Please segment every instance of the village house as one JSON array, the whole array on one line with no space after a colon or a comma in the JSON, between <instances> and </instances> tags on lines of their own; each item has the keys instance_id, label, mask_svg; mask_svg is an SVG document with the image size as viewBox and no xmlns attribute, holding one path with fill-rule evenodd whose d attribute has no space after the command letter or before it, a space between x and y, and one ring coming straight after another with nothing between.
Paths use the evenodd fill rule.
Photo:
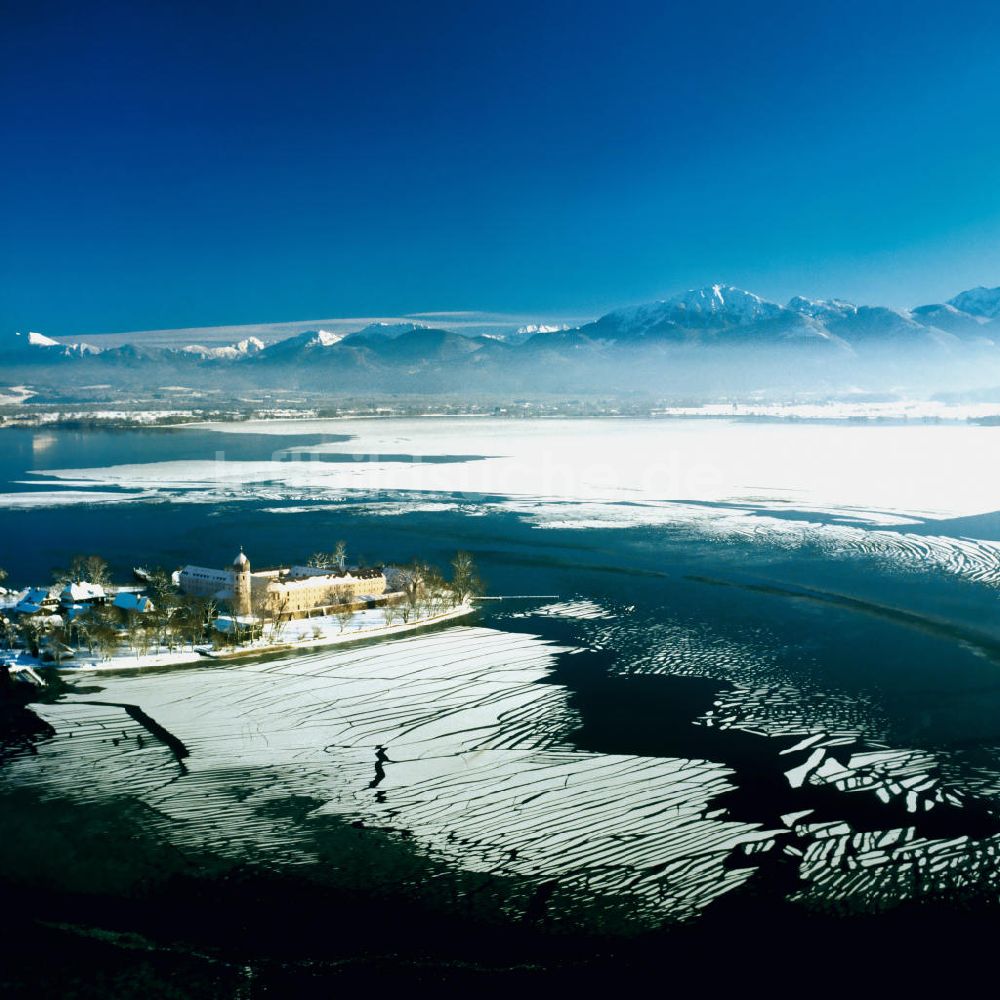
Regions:
<instances>
[{"instance_id":1,"label":"village house","mask_svg":"<svg viewBox=\"0 0 1000 1000\"><path fill-rule=\"evenodd\" d=\"M88 612L94 607L103 605L108 600L104 589L101 585L83 581L66 582L60 594L60 602L62 609L66 616L70 620Z\"/></svg>"},{"instance_id":2,"label":"village house","mask_svg":"<svg viewBox=\"0 0 1000 1000\"><path fill-rule=\"evenodd\" d=\"M14 613L24 616L44 615L49 616L57 614L59 610L60 604L57 588L43 588L33 587L28 589L18 602L13 608Z\"/></svg>"},{"instance_id":3,"label":"village house","mask_svg":"<svg viewBox=\"0 0 1000 1000\"><path fill-rule=\"evenodd\" d=\"M140 614L145 614L155 610L155 606L149 597L130 591L122 591L115 595L113 606L117 609L126 612L134 612Z\"/></svg>"}]
</instances>

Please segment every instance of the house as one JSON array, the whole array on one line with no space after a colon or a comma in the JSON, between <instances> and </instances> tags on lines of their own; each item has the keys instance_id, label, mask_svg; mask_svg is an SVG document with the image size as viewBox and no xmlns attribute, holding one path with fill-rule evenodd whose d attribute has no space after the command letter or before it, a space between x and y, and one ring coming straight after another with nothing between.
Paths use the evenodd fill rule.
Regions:
<instances>
[{"instance_id":1,"label":"house","mask_svg":"<svg viewBox=\"0 0 1000 1000\"><path fill-rule=\"evenodd\" d=\"M106 595L103 586L85 581L74 581L66 583L61 592L60 599L64 606L70 606L80 604L88 604L92 605L103 604L106 600Z\"/></svg>"},{"instance_id":2,"label":"house","mask_svg":"<svg viewBox=\"0 0 1000 1000\"><path fill-rule=\"evenodd\" d=\"M42 614L50 616L56 613L59 608L59 599L55 592L55 588L29 588L24 595L13 608L14 612L20 615L31 616Z\"/></svg>"},{"instance_id":3,"label":"house","mask_svg":"<svg viewBox=\"0 0 1000 1000\"><path fill-rule=\"evenodd\" d=\"M94 607L102 605L106 602L106 596L103 586L85 581L73 581L65 584L60 595L60 601L63 611L68 619L72 620L88 612Z\"/></svg>"},{"instance_id":4,"label":"house","mask_svg":"<svg viewBox=\"0 0 1000 1000\"><path fill-rule=\"evenodd\" d=\"M112 602L114 607L125 612L135 612L141 614L145 614L155 610L154 604L148 597L129 591L122 591L117 594Z\"/></svg>"},{"instance_id":5,"label":"house","mask_svg":"<svg viewBox=\"0 0 1000 1000\"><path fill-rule=\"evenodd\" d=\"M245 639L259 639L263 633L263 627L259 619L252 615L220 615L214 621L213 628L222 635L230 635Z\"/></svg>"}]
</instances>

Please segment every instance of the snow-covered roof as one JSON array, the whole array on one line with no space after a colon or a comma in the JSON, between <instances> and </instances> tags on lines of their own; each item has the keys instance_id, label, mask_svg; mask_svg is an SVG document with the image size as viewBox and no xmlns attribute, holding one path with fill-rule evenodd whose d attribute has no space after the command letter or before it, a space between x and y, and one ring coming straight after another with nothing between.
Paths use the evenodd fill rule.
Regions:
<instances>
[{"instance_id":1,"label":"snow-covered roof","mask_svg":"<svg viewBox=\"0 0 1000 1000\"><path fill-rule=\"evenodd\" d=\"M101 585L83 581L66 583L61 595L62 600L72 602L102 600L106 597L104 589Z\"/></svg>"},{"instance_id":2,"label":"snow-covered roof","mask_svg":"<svg viewBox=\"0 0 1000 1000\"><path fill-rule=\"evenodd\" d=\"M31 615L39 613L43 608L44 602L52 600L52 596L49 588L29 588L14 607L14 611L18 613Z\"/></svg>"},{"instance_id":3,"label":"snow-covered roof","mask_svg":"<svg viewBox=\"0 0 1000 1000\"><path fill-rule=\"evenodd\" d=\"M227 633L233 631L236 624L237 625L248 628L260 624L259 619L252 615L225 616L219 615L213 623L214 628L221 633Z\"/></svg>"},{"instance_id":4,"label":"snow-covered roof","mask_svg":"<svg viewBox=\"0 0 1000 1000\"><path fill-rule=\"evenodd\" d=\"M228 582L232 581L232 575L231 571L210 567L205 567L193 565L186 565L178 575L178 583L183 582L184 576L200 579L206 579L211 581Z\"/></svg>"},{"instance_id":5,"label":"snow-covered roof","mask_svg":"<svg viewBox=\"0 0 1000 1000\"><path fill-rule=\"evenodd\" d=\"M131 592L119 592L116 596L113 603L114 607L128 611L135 611L141 613L146 613L155 609L152 601L148 597Z\"/></svg>"},{"instance_id":6,"label":"snow-covered roof","mask_svg":"<svg viewBox=\"0 0 1000 1000\"><path fill-rule=\"evenodd\" d=\"M377 579L384 575L382 567L364 567L344 570L334 567L313 567L296 565L289 568L288 579L282 582L288 583L297 581L306 582L328 579L340 580L346 582Z\"/></svg>"},{"instance_id":7,"label":"snow-covered roof","mask_svg":"<svg viewBox=\"0 0 1000 1000\"><path fill-rule=\"evenodd\" d=\"M37 587L30 587L26 592L23 599L34 602L39 603L45 600L54 599L54 595L51 588Z\"/></svg>"},{"instance_id":8,"label":"snow-covered roof","mask_svg":"<svg viewBox=\"0 0 1000 1000\"><path fill-rule=\"evenodd\" d=\"M42 609L41 605L37 603L25 600L22 600L15 606L14 611L21 614L31 615L39 613Z\"/></svg>"}]
</instances>

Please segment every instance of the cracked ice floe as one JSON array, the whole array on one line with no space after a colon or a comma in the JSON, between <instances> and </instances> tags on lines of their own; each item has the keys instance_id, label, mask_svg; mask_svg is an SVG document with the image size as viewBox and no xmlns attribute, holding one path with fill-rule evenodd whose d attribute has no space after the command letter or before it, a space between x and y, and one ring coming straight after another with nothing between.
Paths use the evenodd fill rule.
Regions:
<instances>
[{"instance_id":1,"label":"cracked ice floe","mask_svg":"<svg viewBox=\"0 0 1000 1000\"><path fill-rule=\"evenodd\" d=\"M876 912L912 899L969 894L993 896L1000 888L1000 834L981 839L960 836L950 839L933 839L918 837L914 826L881 831L855 832L845 822L819 824L797 823L795 833L803 838L799 846L788 844L785 852L800 858L799 874L804 886L790 898L807 905L821 908L844 903L855 909Z\"/></svg>"},{"instance_id":2,"label":"cracked ice floe","mask_svg":"<svg viewBox=\"0 0 1000 1000\"><path fill-rule=\"evenodd\" d=\"M844 792L866 792L875 794L885 804L896 798L902 798L909 813L926 812L941 804L962 806L961 798L944 787L935 773L939 766L936 756L924 750L890 749L869 750L851 754L846 765L827 751L843 741L807 741L784 752L810 750L807 759L785 773L791 787L798 788L807 783L818 786L831 785Z\"/></svg>"},{"instance_id":3,"label":"cracked ice floe","mask_svg":"<svg viewBox=\"0 0 1000 1000\"><path fill-rule=\"evenodd\" d=\"M718 694L711 707L697 720L697 724L720 729L735 729L764 735L805 737L817 734L850 742L861 738L882 739L886 725L881 711L870 696L856 691L838 690L812 676L810 661L790 662L789 650L762 626L744 630L736 638L721 634L707 625L670 621L636 611L620 616L610 607L611 620L580 620L580 641L593 648L612 649L617 653L615 668L627 674L703 677L727 682L732 687Z\"/></svg>"},{"instance_id":4,"label":"cracked ice floe","mask_svg":"<svg viewBox=\"0 0 1000 1000\"><path fill-rule=\"evenodd\" d=\"M0 771L0 787L8 787L36 786L51 795L59 795L85 802L98 802L116 789L129 787L135 795L144 795L170 784L184 772L183 766L171 749L133 718L122 705L62 702L56 704L32 705L32 711L55 730L55 735L44 743L39 755L46 763L38 767L33 756L18 756Z\"/></svg>"},{"instance_id":5,"label":"cracked ice floe","mask_svg":"<svg viewBox=\"0 0 1000 1000\"><path fill-rule=\"evenodd\" d=\"M164 745L148 738L142 746L123 709L96 704L79 694L39 710L57 734L0 771L0 788L29 784L71 798L136 797L151 808L166 837L179 848L277 864L316 862L315 821L327 814L409 833L426 852L455 867L536 882L556 880L562 900L619 900L640 924L687 918L752 876L755 852L771 849L779 832L732 820L713 801L733 788L731 770L709 761L586 753L574 750L564 735L576 724L561 687L546 682L560 648L533 636L469 626L359 649L329 651L262 663L102 679L101 701L137 704L190 752L181 764ZM281 811L295 796L313 808L305 822Z\"/></svg>"},{"instance_id":6,"label":"cracked ice floe","mask_svg":"<svg viewBox=\"0 0 1000 1000\"><path fill-rule=\"evenodd\" d=\"M526 616L531 615L545 617L586 620L612 619L613 615L596 602L591 600L578 600L574 601L559 602L543 606L523 615Z\"/></svg>"},{"instance_id":7,"label":"cracked ice floe","mask_svg":"<svg viewBox=\"0 0 1000 1000\"><path fill-rule=\"evenodd\" d=\"M955 748L942 757L940 771L943 780L950 785L960 785L965 796L980 799L995 811L1000 800L1000 746L977 746L973 748Z\"/></svg>"},{"instance_id":8,"label":"cracked ice floe","mask_svg":"<svg viewBox=\"0 0 1000 1000\"><path fill-rule=\"evenodd\" d=\"M777 641L762 629L755 629L740 641L701 627L645 620L633 613L625 620L579 622L579 631L587 645L613 649L619 654L615 665L624 673L700 676L728 681L732 686L716 695L712 706L693 722L706 727L735 730L770 737L796 737L798 742L781 752L791 757L788 778L793 787L827 784L845 792L869 792L883 801L900 800L912 813L927 812L939 805L959 805L972 794L985 799L1000 780L983 767L972 773L971 789L962 767L951 763L951 755L904 749L889 749L884 743L887 726L882 712L868 695L831 688L828 681L811 677L808 662L789 664L788 651L777 649Z\"/></svg>"},{"instance_id":9,"label":"cracked ice floe","mask_svg":"<svg viewBox=\"0 0 1000 1000\"><path fill-rule=\"evenodd\" d=\"M745 542L786 550L811 548L835 558L852 557L866 558L896 571L925 572L933 569L992 586L1000 585L1000 543L981 539L888 530L880 526L859 526L835 522L871 520L844 508L797 511L790 506L782 517L772 515L768 506L746 503L730 506L653 502L625 504L531 502L510 500L495 507L517 512L541 528L575 529L656 526L683 528L697 536L723 542ZM915 519L887 513L879 516L879 523L913 523Z\"/></svg>"}]
</instances>

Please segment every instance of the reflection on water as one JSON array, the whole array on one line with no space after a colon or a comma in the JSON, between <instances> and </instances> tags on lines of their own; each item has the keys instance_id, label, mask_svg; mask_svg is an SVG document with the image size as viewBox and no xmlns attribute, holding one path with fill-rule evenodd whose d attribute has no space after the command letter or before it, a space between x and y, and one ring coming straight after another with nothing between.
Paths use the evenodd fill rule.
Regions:
<instances>
[{"instance_id":1,"label":"reflection on water","mask_svg":"<svg viewBox=\"0 0 1000 1000\"><path fill-rule=\"evenodd\" d=\"M52 448L58 440L55 434L40 432L36 432L31 435L31 449L34 456L38 456Z\"/></svg>"}]
</instances>

